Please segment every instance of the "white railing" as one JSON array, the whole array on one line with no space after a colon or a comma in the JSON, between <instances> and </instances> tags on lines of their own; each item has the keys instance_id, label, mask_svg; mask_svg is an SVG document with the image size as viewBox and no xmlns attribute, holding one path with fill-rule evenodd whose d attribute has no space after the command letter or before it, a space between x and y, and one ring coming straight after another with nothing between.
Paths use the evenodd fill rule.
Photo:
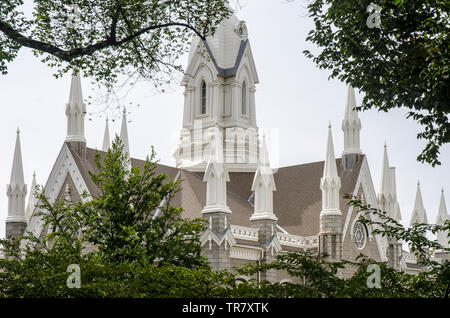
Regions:
<instances>
[{"instance_id":1,"label":"white railing","mask_svg":"<svg viewBox=\"0 0 450 318\"><path fill-rule=\"evenodd\" d=\"M277 237L281 245L296 247L303 248L307 248L318 247L318 236L314 236L304 237L291 234L281 233L283 232L277 232Z\"/></svg>"},{"instance_id":2,"label":"white railing","mask_svg":"<svg viewBox=\"0 0 450 318\"><path fill-rule=\"evenodd\" d=\"M405 260L405 262L410 263L416 264L417 262L417 258L414 254L410 253L404 253L402 254Z\"/></svg>"},{"instance_id":3,"label":"white railing","mask_svg":"<svg viewBox=\"0 0 450 318\"><path fill-rule=\"evenodd\" d=\"M234 225L230 225L230 228L232 233L235 238L240 239L255 241L258 241L258 229L256 228L252 228Z\"/></svg>"}]
</instances>

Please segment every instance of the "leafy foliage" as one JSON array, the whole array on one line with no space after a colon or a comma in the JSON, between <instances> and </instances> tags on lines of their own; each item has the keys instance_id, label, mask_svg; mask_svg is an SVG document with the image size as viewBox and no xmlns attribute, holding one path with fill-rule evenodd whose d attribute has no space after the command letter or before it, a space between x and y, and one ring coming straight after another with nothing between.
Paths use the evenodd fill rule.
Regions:
<instances>
[{"instance_id":1,"label":"leafy foliage","mask_svg":"<svg viewBox=\"0 0 450 318\"><path fill-rule=\"evenodd\" d=\"M189 220L181 217L182 209L173 207L170 203L173 196L179 189L179 183L155 172L154 152L147 158L142 170L138 166L129 170L128 156L123 151L123 146L118 136L109 151L103 157L97 154L96 161L98 173L91 173L92 180L101 190L99 195L92 198L84 193L80 202L73 202L65 198L50 202L43 191L37 193L39 201L39 213L48 227L48 233L41 238L36 237L29 233L17 240L4 240L0 242L5 258L0 258L0 296L7 297L209 297L225 294L234 283L233 275L225 272L212 272L201 252L199 237L205 228L203 219ZM66 282L68 278L67 267L71 264L79 264L81 272L81 288L68 288ZM161 212L157 218L152 217L158 208ZM160 205L165 197L166 205Z\"/></svg>"},{"instance_id":2,"label":"leafy foliage","mask_svg":"<svg viewBox=\"0 0 450 318\"><path fill-rule=\"evenodd\" d=\"M417 224L407 229L380 210L373 208L350 196L346 197L350 200L349 205L353 206L359 210L360 214L359 220L369 225L373 228L372 234L386 236L408 243L410 250L420 256L419 262L426 270L416 275L412 275L397 271L384 262L377 262L361 254L354 260L329 261L327 254L311 255L305 252L291 252L277 256L274 262L261 265L249 265L236 270L241 274L250 275L271 270L285 271L293 278L292 282L282 284L265 282L259 284L254 280L240 284L232 291L236 297L343 297L361 298L374 297L403 297L448 297L450 288L450 261L432 257L431 249L450 253L450 248L441 246L438 242L427 239L426 234L427 230L433 233L450 230L450 220L442 226L436 225ZM379 266L380 272L380 288L375 288L367 282L371 280L372 269L368 267L373 264ZM342 278L342 271L349 270L355 271L353 275L346 279Z\"/></svg>"},{"instance_id":3,"label":"leafy foliage","mask_svg":"<svg viewBox=\"0 0 450 318\"><path fill-rule=\"evenodd\" d=\"M366 22L372 12L366 12L372 0L359 1L347 0L343 1L317 0L308 5L309 14L314 20L315 28L309 32L307 39L318 46L322 51L318 54L313 54L309 51L304 51L305 55L313 60L318 67L331 71L330 78L338 78L365 92L362 104L358 109L366 110L374 108L386 112L394 108L405 107L409 109L407 116L418 122L424 129L416 137L427 140L427 144L417 159L422 162L428 162L433 166L440 163L438 157L441 146L450 142L450 124L448 116L450 108L449 23L450 5L448 1L432 0L428 1L416 0L386 0L374 2L381 7L381 28L369 28Z\"/></svg>"},{"instance_id":4,"label":"leafy foliage","mask_svg":"<svg viewBox=\"0 0 450 318\"><path fill-rule=\"evenodd\" d=\"M98 82L111 88L120 73L138 79L152 80L155 85L163 85L173 70L181 70L181 66L177 64L178 57L187 51L190 37L195 34L204 39L209 32L213 33L216 25L229 14L224 0L106 0L102 1L80 0L35 0L32 17L26 17L22 11L23 0L1 0L0 5L0 71L5 75L7 71L7 64L16 57L20 48L25 47L33 49L35 55L41 57L42 62L56 69L55 76L60 76L74 69L83 70L85 75L93 78Z\"/></svg>"},{"instance_id":5,"label":"leafy foliage","mask_svg":"<svg viewBox=\"0 0 450 318\"><path fill-rule=\"evenodd\" d=\"M39 212L46 226L46 233L37 238L30 232L15 240L1 240L0 244L3 255L0 259L0 297L248 297L277 297L281 298L308 297L447 297L450 289L450 262L432 258L432 250L450 252L450 248L441 246L438 242L427 239L425 232L450 231L450 220L444 226L417 224L407 229L383 212L366 205L350 196L350 204L358 209L360 221L370 225L373 235L381 235L408 243L412 252L420 256L418 261L426 270L416 276L397 271L383 262L377 262L361 254L354 260L329 261L326 254L310 254L303 252L281 254L270 264L250 264L232 271L212 271L206 260L201 254L200 235L206 228L203 219L186 219L181 216L182 209L171 206L171 201L179 188L179 181L167 180L167 175L157 175L154 151L143 166L130 169L129 157L123 151L123 146L118 136L109 151L104 155L97 154L95 160L98 171L91 173L91 179L100 189L99 194L92 197L85 193L77 203L63 197L51 203L42 190L36 192ZM260 273L270 270L288 272L293 282L279 283L261 282L255 279L239 284L235 281L237 273L258 278ZM67 269L72 263L80 266L81 280L80 288L69 288L67 284L69 276ZM370 265L379 265L381 288L373 288L367 283L371 278ZM343 279L343 271L353 271L351 278ZM161 212L154 218L157 209ZM166 204L159 204L165 199Z\"/></svg>"}]
</instances>

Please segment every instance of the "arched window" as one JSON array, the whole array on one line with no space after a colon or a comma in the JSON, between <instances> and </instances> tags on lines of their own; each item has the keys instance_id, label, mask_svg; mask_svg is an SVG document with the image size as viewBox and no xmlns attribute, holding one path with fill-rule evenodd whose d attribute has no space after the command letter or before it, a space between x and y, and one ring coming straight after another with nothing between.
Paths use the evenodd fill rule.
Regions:
<instances>
[{"instance_id":1,"label":"arched window","mask_svg":"<svg viewBox=\"0 0 450 318\"><path fill-rule=\"evenodd\" d=\"M242 110L242 115L246 115L247 113L247 86L245 81L244 80L242 87L242 105L241 112Z\"/></svg>"},{"instance_id":2,"label":"arched window","mask_svg":"<svg viewBox=\"0 0 450 318\"><path fill-rule=\"evenodd\" d=\"M203 80L202 82L201 87L201 106L200 113L202 114L206 114L206 84Z\"/></svg>"}]
</instances>

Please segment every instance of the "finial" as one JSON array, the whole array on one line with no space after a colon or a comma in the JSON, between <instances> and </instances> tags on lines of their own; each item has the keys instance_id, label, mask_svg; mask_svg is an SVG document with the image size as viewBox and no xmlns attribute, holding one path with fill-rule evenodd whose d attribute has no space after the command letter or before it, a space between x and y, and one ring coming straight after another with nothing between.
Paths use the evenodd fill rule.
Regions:
<instances>
[{"instance_id":1,"label":"finial","mask_svg":"<svg viewBox=\"0 0 450 318\"><path fill-rule=\"evenodd\" d=\"M124 106L123 110L123 114L126 114L126 107Z\"/></svg>"},{"instance_id":2,"label":"finial","mask_svg":"<svg viewBox=\"0 0 450 318\"><path fill-rule=\"evenodd\" d=\"M36 174L34 170L33 172L33 176L35 179Z\"/></svg>"},{"instance_id":3,"label":"finial","mask_svg":"<svg viewBox=\"0 0 450 318\"><path fill-rule=\"evenodd\" d=\"M387 148L387 144L385 140L384 147L385 148Z\"/></svg>"},{"instance_id":4,"label":"finial","mask_svg":"<svg viewBox=\"0 0 450 318\"><path fill-rule=\"evenodd\" d=\"M18 125L17 130L17 134L20 134L20 130Z\"/></svg>"},{"instance_id":5,"label":"finial","mask_svg":"<svg viewBox=\"0 0 450 318\"><path fill-rule=\"evenodd\" d=\"M329 121L328 128L331 129L331 121Z\"/></svg>"}]
</instances>

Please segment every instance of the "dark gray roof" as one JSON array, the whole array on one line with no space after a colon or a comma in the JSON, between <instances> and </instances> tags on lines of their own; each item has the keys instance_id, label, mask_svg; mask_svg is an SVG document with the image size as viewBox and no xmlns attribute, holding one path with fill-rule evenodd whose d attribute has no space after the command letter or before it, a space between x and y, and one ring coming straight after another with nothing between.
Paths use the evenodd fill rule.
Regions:
<instances>
[{"instance_id":1,"label":"dark gray roof","mask_svg":"<svg viewBox=\"0 0 450 318\"><path fill-rule=\"evenodd\" d=\"M225 69L218 66L217 62L207 42L208 41L203 41L207 51L215 66L219 75L224 76L222 77L227 77L236 75L237 71L238 68L240 64L246 47L248 42L248 39L244 40L241 40L241 41L238 53L235 64L233 67Z\"/></svg>"},{"instance_id":2,"label":"dark gray roof","mask_svg":"<svg viewBox=\"0 0 450 318\"><path fill-rule=\"evenodd\" d=\"M319 216L322 208L321 201L320 179L323 173L324 161L316 162L280 168L274 175L277 191L274 192L274 212L278 219L278 224L289 233L304 236L318 235L319 229ZM172 180L180 171L181 189L171 203L176 206L184 207L184 217L191 218L202 217L201 211L206 204L206 185L203 181L203 173L191 172L173 167L157 164L156 174L164 173ZM227 203L232 212L230 219L231 224L250 227L249 219L253 212L253 205L248 201L252 193L251 189L254 173L238 172L230 172L230 181L227 185ZM341 165L341 159L336 160L339 176L341 180L341 195L340 206L344 220L348 211L347 200L341 199L344 194L353 194L364 156L361 156L354 169L346 172ZM86 148L86 160L82 160L74 151L71 152L90 192L95 197L100 191L91 180L87 171L98 172L94 162L95 149ZM132 158L131 162L132 166L143 166L145 161Z\"/></svg>"}]
</instances>

